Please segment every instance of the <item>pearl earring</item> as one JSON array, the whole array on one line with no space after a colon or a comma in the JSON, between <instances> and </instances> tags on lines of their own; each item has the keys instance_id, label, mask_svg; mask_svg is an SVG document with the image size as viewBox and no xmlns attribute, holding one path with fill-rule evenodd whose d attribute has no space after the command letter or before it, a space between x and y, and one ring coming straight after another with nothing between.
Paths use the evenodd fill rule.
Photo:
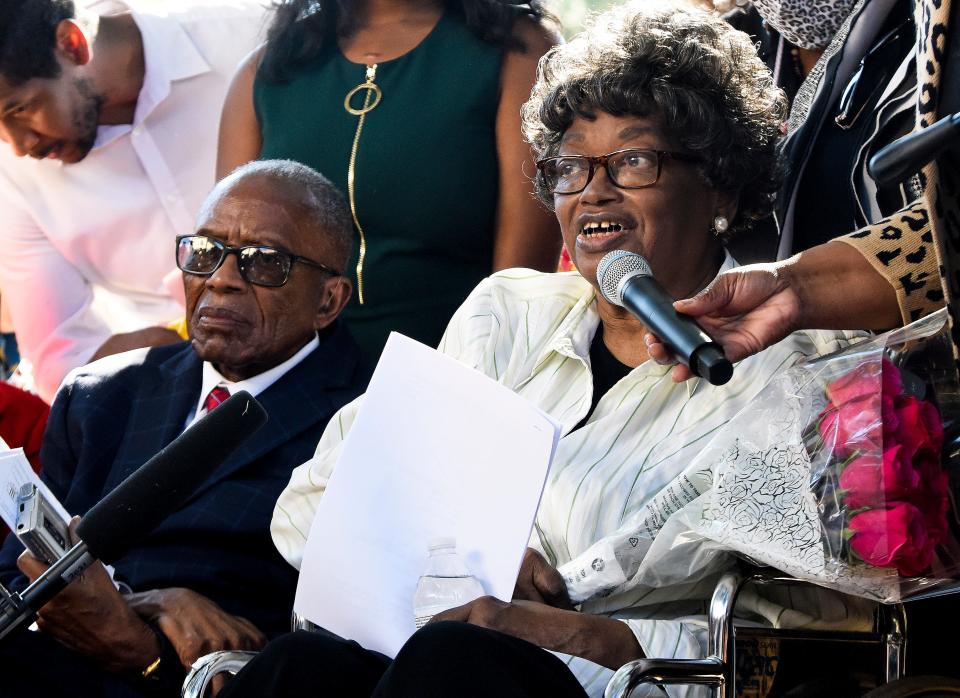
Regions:
<instances>
[{"instance_id":1,"label":"pearl earring","mask_svg":"<svg viewBox=\"0 0 960 698\"><path fill-rule=\"evenodd\" d=\"M715 217L713 223L714 233L717 235L722 235L728 230L729 226L729 222L727 218L721 215Z\"/></svg>"}]
</instances>

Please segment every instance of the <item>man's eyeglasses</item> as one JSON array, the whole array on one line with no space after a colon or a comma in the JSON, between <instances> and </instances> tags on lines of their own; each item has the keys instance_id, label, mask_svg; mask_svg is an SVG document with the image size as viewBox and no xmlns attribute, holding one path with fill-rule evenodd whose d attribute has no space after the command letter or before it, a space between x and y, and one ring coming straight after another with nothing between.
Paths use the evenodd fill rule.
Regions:
<instances>
[{"instance_id":1,"label":"man's eyeglasses","mask_svg":"<svg viewBox=\"0 0 960 698\"><path fill-rule=\"evenodd\" d=\"M686 162L698 162L699 158L689 154L649 149L624 149L600 156L568 155L542 159L536 163L543 183L550 192L556 194L574 194L583 191L592 179L598 166L603 166L606 170L607 176L615 186L625 189L637 189L651 186L658 181L663 158L670 158Z\"/></svg>"},{"instance_id":2,"label":"man's eyeglasses","mask_svg":"<svg viewBox=\"0 0 960 698\"><path fill-rule=\"evenodd\" d=\"M287 283L293 263L299 262L337 276L341 273L327 266L304 257L279 250L269 246L255 245L239 247L231 247L216 239L203 235L185 235L177 237L177 265L184 272L199 275L211 275L217 271L229 254L236 254L239 272L242 278L249 283L270 287L280 287Z\"/></svg>"}]
</instances>

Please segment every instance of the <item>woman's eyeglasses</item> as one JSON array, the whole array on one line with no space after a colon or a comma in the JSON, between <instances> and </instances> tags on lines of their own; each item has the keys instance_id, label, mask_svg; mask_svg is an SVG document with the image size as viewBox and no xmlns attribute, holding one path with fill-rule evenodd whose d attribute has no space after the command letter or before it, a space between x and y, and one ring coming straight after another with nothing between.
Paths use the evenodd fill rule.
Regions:
<instances>
[{"instance_id":1,"label":"woman's eyeglasses","mask_svg":"<svg viewBox=\"0 0 960 698\"><path fill-rule=\"evenodd\" d=\"M615 186L625 189L637 189L651 186L658 181L663 158L670 158L686 162L698 162L699 158L693 155L668 151L649 149L624 149L600 156L568 155L542 159L536 163L543 183L550 192L556 194L574 194L583 191L592 179L598 166L603 166L606 170L607 176Z\"/></svg>"},{"instance_id":2,"label":"woman's eyeglasses","mask_svg":"<svg viewBox=\"0 0 960 698\"><path fill-rule=\"evenodd\" d=\"M249 283L269 287L280 287L287 283L293 263L299 262L336 276L342 275L330 267L301 256L296 255L267 246L257 245L238 247L231 247L216 239L205 235L186 235L177 237L177 266L184 272L199 275L212 275L223 263L228 254L236 254L239 272L242 278Z\"/></svg>"}]
</instances>

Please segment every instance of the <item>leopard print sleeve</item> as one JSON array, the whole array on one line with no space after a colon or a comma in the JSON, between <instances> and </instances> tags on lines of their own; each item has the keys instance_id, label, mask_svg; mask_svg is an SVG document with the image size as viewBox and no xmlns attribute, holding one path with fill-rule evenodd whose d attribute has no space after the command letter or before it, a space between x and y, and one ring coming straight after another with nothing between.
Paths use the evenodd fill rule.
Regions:
<instances>
[{"instance_id":1,"label":"leopard print sleeve","mask_svg":"<svg viewBox=\"0 0 960 698\"><path fill-rule=\"evenodd\" d=\"M895 288L903 321L907 324L944 306L944 299L930 219L925 202L921 199L882 221L836 239L856 248L887 281Z\"/></svg>"}]
</instances>

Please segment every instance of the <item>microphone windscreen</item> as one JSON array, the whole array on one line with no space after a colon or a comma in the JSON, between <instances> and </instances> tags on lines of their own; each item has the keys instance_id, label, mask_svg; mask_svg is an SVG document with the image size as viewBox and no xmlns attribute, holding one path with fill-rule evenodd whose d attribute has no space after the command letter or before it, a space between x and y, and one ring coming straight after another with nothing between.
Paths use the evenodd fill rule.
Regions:
<instances>
[{"instance_id":1,"label":"microphone windscreen","mask_svg":"<svg viewBox=\"0 0 960 698\"><path fill-rule=\"evenodd\" d=\"M182 507L198 488L238 447L267 421L267 414L259 403L245 390L236 393L190 427L132 474L86 513L78 526L77 535L86 543L92 556L110 565L143 539L167 517Z\"/></svg>"},{"instance_id":2,"label":"microphone windscreen","mask_svg":"<svg viewBox=\"0 0 960 698\"><path fill-rule=\"evenodd\" d=\"M622 294L624 281L636 275L651 276L652 272L648 263L642 255L624 250L615 250L605 254L598 264L596 275L601 292L607 301L618 306L623 306Z\"/></svg>"}]
</instances>

